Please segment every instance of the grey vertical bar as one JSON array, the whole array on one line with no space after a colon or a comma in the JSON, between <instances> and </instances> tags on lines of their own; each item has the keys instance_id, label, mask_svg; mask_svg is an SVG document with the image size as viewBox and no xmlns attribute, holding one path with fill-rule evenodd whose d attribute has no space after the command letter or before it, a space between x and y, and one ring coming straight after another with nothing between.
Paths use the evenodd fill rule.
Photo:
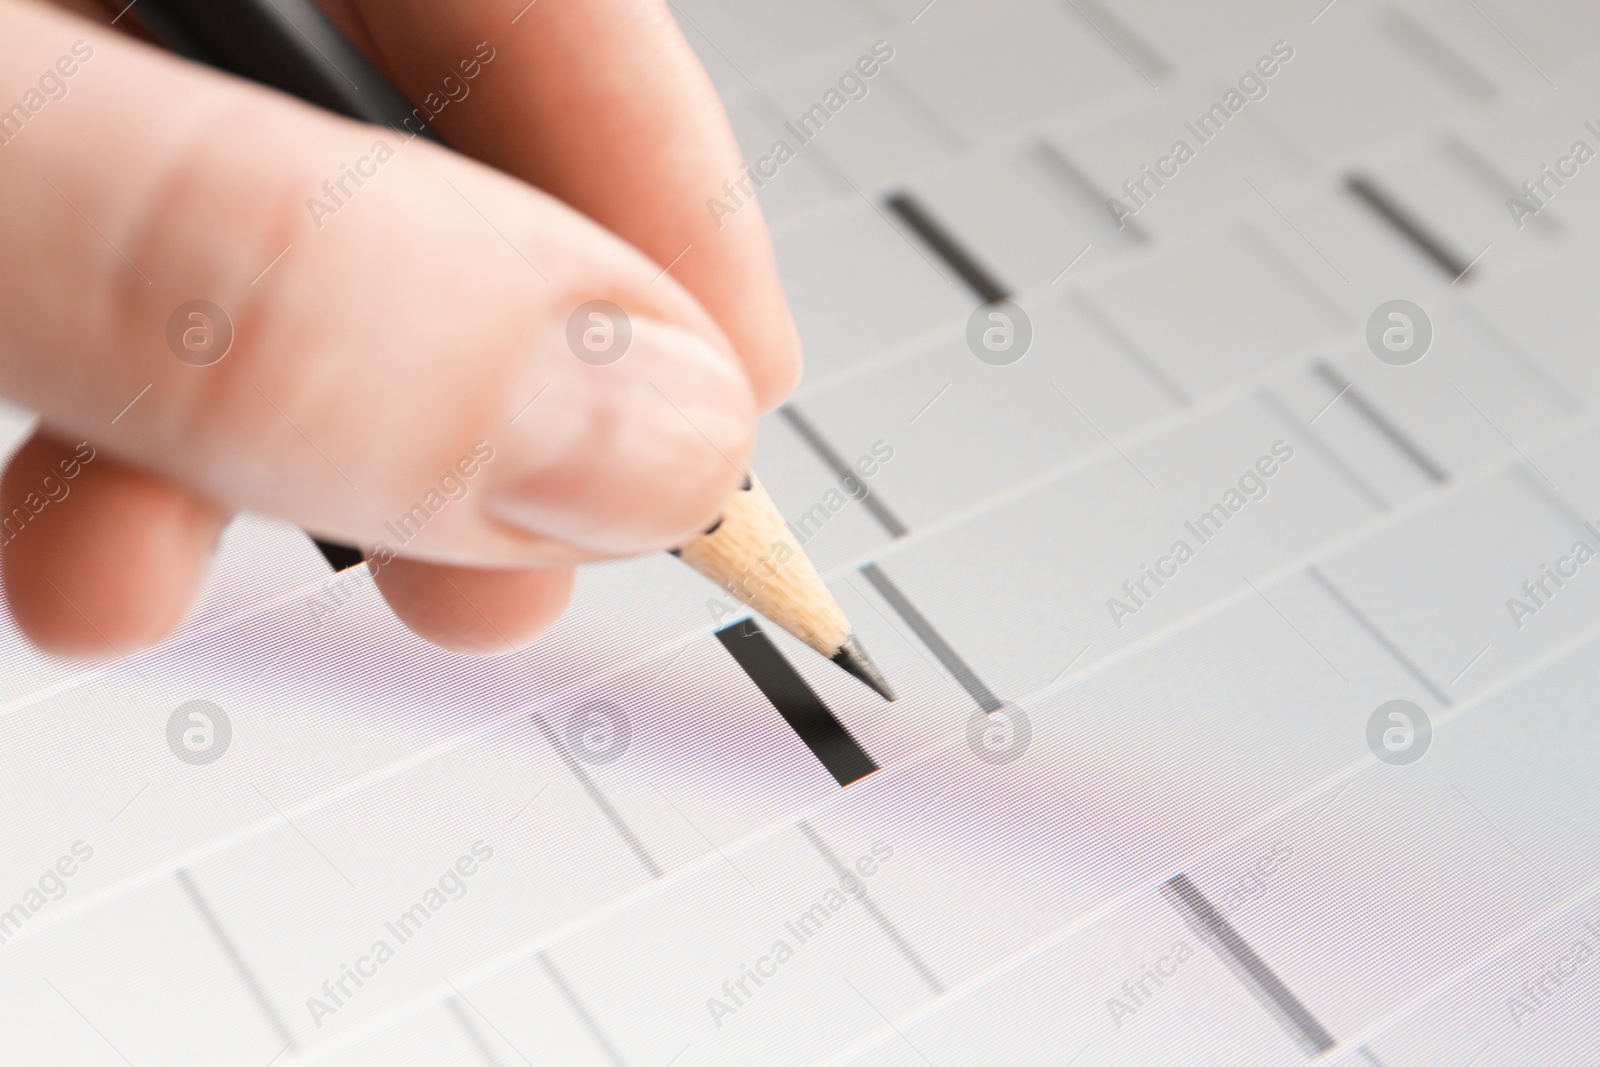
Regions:
<instances>
[{"instance_id":1,"label":"grey vertical bar","mask_svg":"<svg viewBox=\"0 0 1600 1067\"><path fill-rule=\"evenodd\" d=\"M1300 171L1308 171L1318 167L1318 161L1292 135L1287 132L1265 112L1259 112L1252 117L1249 129L1264 134L1264 140L1269 142L1284 156L1292 160Z\"/></svg>"},{"instance_id":2,"label":"grey vertical bar","mask_svg":"<svg viewBox=\"0 0 1600 1067\"><path fill-rule=\"evenodd\" d=\"M446 999L447 1007L468 1039L489 1067L502 1067L501 1061L495 1054L480 1031L467 1014L457 997L452 996Z\"/></svg>"},{"instance_id":3,"label":"grey vertical bar","mask_svg":"<svg viewBox=\"0 0 1600 1067\"><path fill-rule=\"evenodd\" d=\"M1433 695L1442 707L1451 707L1451 699L1399 649L1397 645L1369 619L1325 576L1315 567L1307 567L1307 574L1397 662L1400 666Z\"/></svg>"},{"instance_id":4,"label":"grey vertical bar","mask_svg":"<svg viewBox=\"0 0 1600 1067\"><path fill-rule=\"evenodd\" d=\"M912 947L904 936L883 913L866 893L863 882L863 894L860 901L864 908L892 943L935 994L942 994L946 989L926 962ZM848 875L859 880L859 876L845 867L807 821L801 820L796 826L840 877Z\"/></svg>"},{"instance_id":5,"label":"grey vertical bar","mask_svg":"<svg viewBox=\"0 0 1600 1067\"><path fill-rule=\"evenodd\" d=\"M1585 406L1572 392L1473 307L1463 304L1455 309L1459 316L1470 321L1476 330L1492 341L1492 346L1499 355L1570 412L1582 412Z\"/></svg>"},{"instance_id":6,"label":"grey vertical bar","mask_svg":"<svg viewBox=\"0 0 1600 1067\"><path fill-rule=\"evenodd\" d=\"M1263 400L1287 426L1296 431L1336 470L1379 511L1390 511L1390 505L1346 464L1344 460L1319 437L1312 427L1294 415L1270 389L1263 389L1260 394Z\"/></svg>"},{"instance_id":7,"label":"grey vertical bar","mask_svg":"<svg viewBox=\"0 0 1600 1067\"><path fill-rule=\"evenodd\" d=\"M1161 79L1173 73L1171 64L1152 46L1109 10L1094 0L1068 0L1069 4L1124 58L1150 80Z\"/></svg>"},{"instance_id":8,"label":"grey vertical bar","mask_svg":"<svg viewBox=\"0 0 1600 1067\"><path fill-rule=\"evenodd\" d=\"M926 127L935 132L943 139L950 150L963 153L969 150L971 145L967 138L914 86L900 77L888 67L882 67L878 76L879 80L889 86L892 96L898 98L899 102L923 121Z\"/></svg>"},{"instance_id":9,"label":"grey vertical bar","mask_svg":"<svg viewBox=\"0 0 1600 1067\"><path fill-rule=\"evenodd\" d=\"M1443 144L1443 153L1455 162L1457 168L1476 180L1478 184L1498 200L1503 197L1522 198L1526 193L1497 166L1460 137L1451 134ZM1546 237L1559 234L1564 228L1552 215L1549 204L1545 204L1530 220L1531 224L1543 231Z\"/></svg>"},{"instance_id":10,"label":"grey vertical bar","mask_svg":"<svg viewBox=\"0 0 1600 1067\"><path fill-rule=\"evenodd\" d=\"M598 808L613 826L652 877L661 877L663 871L586 771L570 754L541 715L535 713L530 716L553 749L563 761L572 775L587 792Z\"/></svg>"},{"instance_id":11,"label":"grey vertical bar","mask_svg":"<svg viewBox=\"0 0 1600 1067\"><path fill-rule=\"evenodd\" d=\"M268 997L264 988L244 959L239 949L229 937L186 869L180 868L175 873L175 877L257 1004L289 1051L297 1050L295 1038L286 1021Z\"/></svg>"},{"instance_id":12,"label":"grey vertical bar","mask_svg":"<svg viewBox=\"0 0 1600 1067\"><path fill-rule=\"evenodd\" d=\"M1194 933L1216 953L1309 1056L1318 1056L1338 1043L1190 880L1186 874L1178 874L1161 885L1162 894L1184 919Z\"/></svg>"},{"instance_id":13,"label":"grey vertical bar","mask_svg":"<svg viewBox=\"0 0 1600 1067\"><path fill-rule=\"evenodd\" d=\"M1241 225L1238 231L1245 242L1265 261L1267 266L1281 279L1288 282L1315 303L1329 318L1335 326L1346 327L1355 324L1354 318L1306 275L1302 269L1249 225Z\"/></svg>"},{"instance_id":14,"label":"grey vertical bar","mask_svg":"<svg viewBox=\"0 0 1600 1067\"><path fill-rule=\"evenodd\" d=\"M832 472L840 479L850 478L862 487L863 495L858 498L891 538L899 538L907 533L908 529L871 488L829 444L806 417L792 404L783 404L778 411Z\"/></svg>"},{"instance_id":15,"label":"grey vertical bar","mask_svg":"<svg viewBox=\"0 0 1600 1067\"><path fill-rule=\"evenodd\" d=\"M540 951L535 956L552 982L560 992L570 1007L611 1062L618 1067L627 1067L626 1062L562 974L557 970L547 953Z\"/></svg>"},{"instance_id":16,"label":"grey vertical bar","mask_svg":"<svg viewBox=\"0 0 1600 1067\"><path fill-rule=\"evenodd\" d=\"M1431 480L1441 484L1449 480L1449 474L1382 413L1369 402L1361 391L1323 360L1314 363L1314 371L1337 392L1348 389L1346 401L1382 436L1387 440Z\"/></svg>"},{"instance_id":17,"label":"grey vertical bar","mask_svg":"<svg viewBox=\"0 0 1600 1067\"><path fill-rule=\"evenodd\" d=\"M1517 464L1511 468L1512 474L1520 480L1528 489L1541 497L1556 515L1578 527L1600 541L1600 529L1574 505L1541 477L1535 477L1525 464Z\"/></svg>"},{"instance_id":18,"label":"grey vertical bar","mask_svg":"<svg viewBox=\"0 0 1600 1067\"><path fill-rule=\"evenodd\" d=\"M861 566L860 571L899 615L984 712L993 712L1004 706L1004 702L995 695L874 562Z\"/></svg>"},{"instance_id":19,"label":"grey vertical bar","mask_svg":"<svg viewBox=\"0 0 1600 1067\"><path fill-rule=\"evenodd\" d=\"M1397 8L1391 10L1388 21L1391 31L1402 45L1406 46L1422 60L1422 65L1431 70L1451 89L1469 102L1480 103L1495 99L1499 94L1498 88L1456 51L1404 11Z\"/></svg>"},{"instance_id":20,"label":"grey vertical bar","mask_svg":"<svg viewBox=\"0 0 1600 1067\"><path fill-rule=\"evenodd\" d=\"M1138 346L1131 341L1105 313L1082 292L1077 292L1070 298L1083 315L1093 323L1112 343L1120 351L1172 400L1180 407L1187 407L1191 402L1187 394Z\"/></svg>"},{"instance_id":21,"label":"grey vertical bar","mask_svg":"<svg viewBox=\"0 0 1600 1067\"><path fill-rule=\"evenodd\" d=\"M1041 139L1035 145L1034 155L1051 177L1070 192L1080 197L1094 216L1102 220L1110 231L1117 233L1122 240L1137 244L1149 241L1149 235L1129 217L1123 217L1119 223L1109 207L1109 196L1101 189L1051 140Z\"/></svg>"}]
</instances>

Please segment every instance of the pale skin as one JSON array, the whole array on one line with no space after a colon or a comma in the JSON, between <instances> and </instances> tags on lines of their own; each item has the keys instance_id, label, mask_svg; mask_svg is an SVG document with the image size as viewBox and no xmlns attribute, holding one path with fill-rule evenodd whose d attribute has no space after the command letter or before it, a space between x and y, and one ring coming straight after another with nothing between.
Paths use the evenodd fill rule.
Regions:
<instances>
[{"instance_id":1,"label":"pale skin","mask_svg":"<svg viewBox=\"0 0 1600 1067\"><path fill-rule=\"evenodd\" d=\"M425 639L465 652L501 653L532 642L567 606L576 564L674 547L711 523L743 478L758 414L778 404L798 378L801 353L758 206L748 205L718 227L705 205L742 164L711 84L661 0L540 0L517 17L527 0L323 0L324 9L414 103L486 41L495 56L435 122L456 152L387 135L397 153L336 215L315 221L305 202L386 135L160 52L116 3L0 0L0 110L13 106L81 39L94 54L0 151L0 394L41 417L0 480L0 514L9 514L85 439L96 449L61 502L46 507L0 549L6 605L28 639L54 654L113 659L161 641L192 608L231 516L246 510L282 518L331 541L396 547L382 525L408 510L482 440L495 454L375 579L394 613ZM221 362L198 368L175 358L165 339L169 315L189 299L214 300L232 319L236 341ZM626 308L635 332L626 356L607 367L578 361L565 340L571 310L595 298Z\"/></svg>"}]
</instances>

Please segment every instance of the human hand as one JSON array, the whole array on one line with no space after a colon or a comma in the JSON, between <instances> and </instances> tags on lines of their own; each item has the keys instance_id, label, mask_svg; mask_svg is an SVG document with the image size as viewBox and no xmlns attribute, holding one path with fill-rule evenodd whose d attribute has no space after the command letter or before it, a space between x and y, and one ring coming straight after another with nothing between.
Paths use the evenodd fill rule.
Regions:
<instances>
[{"instance_id":1,"label":"human hand","mask_svg":"<svg viewBox=\"0 0 1600 1067\"><path fill-rule=\"evenodd\" d=\"M463 651L508 651L541 633L566 606L575 563L672 547L708 525L743 477L758 412L778 403L798 377L799 349L758 206L716 223L704 205L742 167L713 88L660 0L597 0L524 6L527 0L327 0L324 7L411 101L449 100L432 122L461 154L335 117L270 91L182 61L135 40L137 7L108 28L122 4L0 2L0 395L41 414L39 426L0 479L0 517L10 516L86 439L97 456L79 467L69 499L0 536L5 598L24 634L48 651L117 656L159 640L181 620L206 575L217 540L233 512L247 509L287 519L324 538L399 552L375 574L394 612L423 637ZM626 309L634 335L621 360L597 367L577 358L566 336L573 310L599 298ZM232 348L207 367L184 362L168 344L168 318L195 298L218 304L233 325ZM386 528L483 448L462 497L440 508L402 549ZM332 195L352 165L368 176Z\"/></svg>"}]
</instances>

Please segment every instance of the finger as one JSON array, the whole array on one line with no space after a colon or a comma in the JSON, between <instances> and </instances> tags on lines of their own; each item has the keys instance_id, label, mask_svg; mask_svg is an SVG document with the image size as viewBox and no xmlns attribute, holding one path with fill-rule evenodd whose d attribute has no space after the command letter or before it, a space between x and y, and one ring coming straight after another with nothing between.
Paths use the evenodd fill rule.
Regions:
<instances>
[{"instance_id":1,"label":"finger","mask_svg":"<svg viewBox=\"0 0 1600 1067\"><path fill-rule=\"evenodd\" d=\"M746 181L737 145L711 83L661 0L608 0L526 5L526 0L437 1L396 6L389 0L338 0L328 8L387 67L409 99L436 116L433 120L454 146L555 195L634 244L693 293L721 325L748 366L761 408L772 408L791 390L799 374L800 346L776 271L765 221ZM712 197L735 211L730 215L709 209Z\"/></svg>"},{"instance_id":2,"label":"finger","mask_svg":"<svg viewBox=\"0 0 1600 1067\"><path fill-rule=\"evenodd\" d=\"M395 614L420 637L454 651L472 654L502 654L522 648L546 631L563 611L570 598L575 576L570 568L494 570L427 564L399 558L373 569L376 584Z\"/></svg>"},{"instance_id":3,"label":"finger","mask_svg":"<svg viewBox=\"0 0 1600 1067\"><path fill-rule=\"evenodd\" d=\"M195 67L48 9L0 1L0 70L42 72L39 110L25 114L0 151L0 274L0 391L41 413L44 426L225 506L279 515L324 536L461 566L544 566L670 547L709 523L742 477L755 419L749 383L724 335L696 301L645 257L571 209L513 179L426 143L336 119L266 91ZM571 308L592 297L614 301L632 318L632 340L621 359L602 367L578 358L567 336ZM183 305L198 298L214 305L192 314Z\"/></svg>"},{"instance_id":4,"label":"finger","mask_svg":"<svg viewBox=\"0 0 1600 1067\"><path fill-rule=\"evenodd\" d=\"M21 447L0 478L0 565L7 605L22 632L39 647L57 654L93 658L120 658L158 641L181 620L202 585L227 518L217 507L166 482L120 465L114 458L39 433Z\"/></svg>"}]
</instances>

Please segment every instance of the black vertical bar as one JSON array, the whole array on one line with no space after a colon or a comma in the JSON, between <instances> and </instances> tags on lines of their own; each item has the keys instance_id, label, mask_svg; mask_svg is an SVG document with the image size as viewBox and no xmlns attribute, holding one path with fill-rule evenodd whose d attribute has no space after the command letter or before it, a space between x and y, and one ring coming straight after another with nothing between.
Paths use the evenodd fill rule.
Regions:
<instances>
[{"instance_id":1,"label":"black vertical bar","mask_svg":"<svg viewBox=\"0 0 1600 1067\"><path fill-rule=\"evenodd\" d=\"M1353 174L1346 178L1346 189L1392 227L1426 258L1432 262L1454 282L1463 278L1473 266L1401 204L1398 199L1367 175Z\"/></svg>"},{"instance_id":2,"label":"black vertical bar","mask_svg":"<svg viewBox=\"0 0 1600 1067\"><path fill-rule=\"evenodd\" d=\"M891 195L886 202L888 207L921 238L926 245L940 257L985 304L997 303L1011 298L1008 289L930 213L922 204L907 193Z\"/></svg>"},{"instance_id":3,"label":"black vertical bar","mask_svg":"<svg viewBox=\"0 0 1600 1067\"><path fill-rule=\"evenodd\" d=\"M878 766L848 732L754 620L747 619L715 632L719 641L840 785L846 786L877 770Z\"/></svg>"}]
</instances>

